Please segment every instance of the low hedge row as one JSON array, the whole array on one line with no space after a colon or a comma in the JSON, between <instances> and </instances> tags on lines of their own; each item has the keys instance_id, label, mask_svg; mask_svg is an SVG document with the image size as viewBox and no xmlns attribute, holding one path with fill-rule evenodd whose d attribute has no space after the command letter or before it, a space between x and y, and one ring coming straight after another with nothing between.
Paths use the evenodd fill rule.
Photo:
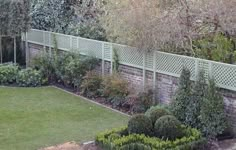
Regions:
<instances>
[{"instance_id":1,"label":"low hedge row","mask_svg":"<svg viewBox=\"0 0 236 150\"><path fill-rule=\"evenodd\" d=\"M7 63L3 64L0 64L0 85L6 85L13 84L19 86L28 87L32 87L41 86L41 85L46 83L47 81L43 79L41 71L36 70L31 68L23 69L21 69L16 65L12 63Z\"/></svg>"},{"instance_id":2,"label":"low hedge row","mask_svg":"<svg viewBox=\"0 0 236 150\"><path fill-rule=\"evenodd\" d=\"M142 134L128 134L127 127L124 127L119 129L115 129L108 131L107 131L96 136L96 144L100 146L102 148L106 150L122 150L124 149L129 150L134 148L137 150L141 149L144 150L150 150L148 149L155 150L197 150L201 149L203 144L207 141L201 136L201 133L197 130L192 128L188 128L183 126L185 132L185 136L181 138L177 139L173 141L169 140L164 140L154 137L149 137Z\"/></svg>"}]
</instances>

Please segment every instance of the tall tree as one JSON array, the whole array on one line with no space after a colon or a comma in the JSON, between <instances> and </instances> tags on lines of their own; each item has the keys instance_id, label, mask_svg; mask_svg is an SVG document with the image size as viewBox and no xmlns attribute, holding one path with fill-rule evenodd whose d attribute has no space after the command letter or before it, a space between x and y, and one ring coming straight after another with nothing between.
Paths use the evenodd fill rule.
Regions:
<instances>
[{"instance_id":1,"label":"tall tree","mask_svg":"<svg viewBox=\"0 0 236 150\"><path fill-rule=\"evenodd\" d=\"M76 0L40 0L42 1L33 2L31 3L32 27L36 29L51 31L64 33L66 34L70 33L70 29L77 20L75 13L75 8L73 7Z\"/></svg>"},{"instance_id":2,"label":"tall tree","mask_svg":"<svg viewBox=\"0 0 236 150\"><path fill-rule=\"evenodd\" d=\"M236 32L236 16L234 15L236 12L236 0L218 0L217 2L214 0L180 0L176 1L156 0L145 1L141 0L122 0L114 2L113 0L108 0L108 2L105 6L106 13L102 16L103 22L108 35L109 39L118 43L127 44L139 47L143 50L157 49L165 51L188 55L195 56L194 45L193 41L196 39L214 34L220 32L224 33L230 40Z\"/></svg>"},{"instance_id":3,"label":"tall tree","mask_svg":"<svg viewBox=\"0 0 236 150\"><path fill-rule=\"evenodd\" d=\"M26 32L29 28L30 19L29 12L29 0L17 0L19 1L11 0L0 0L0 39L2 42L1 37L12 37L14 40L14 61L16 64L16 38L17 36L21 36L21 33ZM0 48L1 53L2 55L1 45ZM2 57L1 60L2 62Z\"/></svg>"},{"instance_id":4,"label":"tall tree","mask_svg":"<svg viewBox=\"0 0 236 150\"><path fill-rule=\"evenodd\" d=\"M105 34L105 30L101 26L98 18L102 14L102 10L100 8L100 0L48 0L36 1L34 0L31 4L32 12L31 12L33 20L32 24L33 28L38 29L57 32L68 34L85 37L86 38L90 38L100 40L106 40Z\"/></svg>"}]
</instances>

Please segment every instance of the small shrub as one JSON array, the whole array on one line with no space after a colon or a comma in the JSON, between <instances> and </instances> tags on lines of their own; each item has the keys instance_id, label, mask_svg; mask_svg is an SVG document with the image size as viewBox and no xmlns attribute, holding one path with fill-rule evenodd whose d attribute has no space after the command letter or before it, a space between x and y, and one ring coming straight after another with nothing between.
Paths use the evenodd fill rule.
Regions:
<instances>
[{"instance_id":1,"label":"small shrub","mask_svg":"<svg viewBox=\"0 0 236 150\"><path fill-rule=\"evenodd\" d=\"M163 116L167 115L171 115L171 113L167 110L163 108L155 108L157 109L152 109L149 116L147 116L151 119L153 126L157 120Z\"/></svg>"},{"instance_id":2,"label":"small shrub","mask_svg":"<svg viewBox=\"0 0 236 150\"><path fill-rule=\"evenodd\" d=\"M56 75L55 71L57 67L57 65L56 61L54 57L50 57L48 53L43 53L43 54L38 56L33 59L33 67L36 69L41 71L43 77L46 78L50 82L54 81L56 77Z\"/></svg>"},{"instance_id":3,"label":"small shrub","mask_svg":"<svg viewBox=\"0 0 236 150\"><path fill-rule=\"evenodd\" d=\"M11 63L7 63L5 64L0 64L0 84L8 84L12 83L16 81L16 77L18 73L19 68L17 68L19 67Z\"/></svg>"},{"instance_id":4,"label":"small shrub","mask_svg":"<svg viewBox=\"0 0 236 150\"><path fill-rule=\"evenodd\" d=\"M183 131L181 127L181 122L175 118L176 117L169 115L167 115L160 118L156 121L154 129L155 135L156 136L160 138L172 140L175 140L177 138L181 138L183 135Z\"/></svg>"},{"instance_id":5,"label":"small shrub","mask_svg":"<svg viewBox=\"0 0 236 150\"><path fill-rule=\"evenodd\" d=\"M113 75L105 77L102 83L102 87L103 87L101 91L102 91L103 96L107 98L108 102L112 103L114 105L118 106L122 105L122 103L126 100L125 98L129 93L128 86L128 82L122 78L119 74L113 74Z\"/></svg>"},{"instance_id":6,"label":"small shrub","mask_svg":"<svg viewBox=\"0 0 236 150\"><path fill-rule=\"evenodd\" d=\"M153 94L152 90L148 90L148 92L143 92L139 93L137 97L134 102L134 107L133 105L132 111L136 113L143 113L148 109L150 108L153 102Z\"/></svg>"},{"instance_id":7,"label":"small shrub","mask_svg":"<svg viewBox=\"0 0 236 150\"><path fill-rule=\"evenodd\" d=\"M128 125L128 130L130 134L136 133L134 134L140 134L151 135L153 126L152 125L151 121L147 116L143 115L139 114L141 115L136 115L129 120Z\"/></svg>"},{"instance_id":8,"label":"small shrub","mask_svg":"<svg viewBox=\"0 0 236 150\"><path fill-rule=\"evenodd\" d=\"M23 69L20 71L19 72L17 76L17 80L16 80L18 85L20 86L27 87L32 87L41 86L43 83L44 82L40 71L32 69L33 68L26 68L28 69Z\"/></svg>"},{"instance_id":9,"label":"small shrub","mask_svg":"<svg viewBox=\"0 0 236 150\"><path fill-rule=\"evenodd\" d=\"M87 73L83 79L83 80L80 87L81 89L81 94L87 97L96 97L101 95L101 93L99 89L101 89L102 78L98 75L97 74L97 73L93 71L91 71L87 72Z\"/></svg>"}]
</instances>

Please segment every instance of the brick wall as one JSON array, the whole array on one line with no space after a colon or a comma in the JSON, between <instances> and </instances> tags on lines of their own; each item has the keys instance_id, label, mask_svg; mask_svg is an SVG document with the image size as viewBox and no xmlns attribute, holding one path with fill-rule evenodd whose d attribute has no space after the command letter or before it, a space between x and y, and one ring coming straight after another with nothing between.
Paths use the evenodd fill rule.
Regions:
<instances>
[{"instance_id":1,"label":"brick wall","mask_svg":"<svg viewBox=\"0 0 236 150\"><path fill-rule=\"evenodd\" d=\"M157 73L156 78L156 86L157 100L162 103L164 104L168 104L170 103L173 96L178 85L178 78L171 76ZM126 79L130 84L131 89L132 89L137 93L141 91L142 91L143 79L143 73L142 69L132 67L124 65L120 65L119 67L119 71L124 79ZM235 133L236 133L236 92L222 89L221 92L223 94L224 98L226 111L230 120ZM151 89L152 89L153 85L153 72L149 71L146 71L146 75L145 88L146 90ZM31 59L38 54L39 54L43 48L44 47L33 44L29 44L30 50L30 57ZM105 75L109 75L111 67L110 62L106 61L105 60L104 71ZM96 71L100 74L102 73L101 64L100 62L100 66L96 67Z\"/></svg>"}]
</instances>

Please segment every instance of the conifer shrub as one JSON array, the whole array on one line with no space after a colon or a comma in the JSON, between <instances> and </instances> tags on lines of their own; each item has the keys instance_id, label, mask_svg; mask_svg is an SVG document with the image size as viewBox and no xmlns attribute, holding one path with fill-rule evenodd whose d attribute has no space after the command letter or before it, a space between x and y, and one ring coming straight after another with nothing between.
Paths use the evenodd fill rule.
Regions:
<instances>
[{"instance_id":1,"label":"conifer shrub","mask_svg":"<svg viewBox=\"0 0 236 150\"><path fill-rule=\"evenodd\" d=\"M209 84L207 88L206 96L205 96L201 106L200 116L200 120L202 125L202 131L205 136L209 138L214 138L218 135L223 133L227 126L227 121L225 112L224 108L224 104L223 97L217 90L217 88L213 79L209 79Z\"/></svg>"},{"instance_id":2,"label":"conifer shrub","mask_svg":"<svg viewBox=\"0 0 236 150\"><path fill-rule=\"evenodd\" d=\"M171 104L171 110L174 116L179 120L184 123L185 123L187 117L186 114L188 108L189 102L190 104L191 90L190 72L190 70L184 67L181 74L179 81L179 83L178 88L176 92L173 100Z\"/></svg>"},{"instance_id":3,"label":"conifer shrub","mask_svg":"<svg viewBox=\"0 0 236 150\"><path fill-rule=\"evenodd\" d=\"M207 85L205 79L204 72L205 71L201 70L198 75L197 79L192 90L192 93L189 105L187 106L186 115L185 124L194 128L200 129L201 127L201 122L199 118L200 116L201 107L203 100L205 96L206 90Z\"/></svg>"}]
</instances>

